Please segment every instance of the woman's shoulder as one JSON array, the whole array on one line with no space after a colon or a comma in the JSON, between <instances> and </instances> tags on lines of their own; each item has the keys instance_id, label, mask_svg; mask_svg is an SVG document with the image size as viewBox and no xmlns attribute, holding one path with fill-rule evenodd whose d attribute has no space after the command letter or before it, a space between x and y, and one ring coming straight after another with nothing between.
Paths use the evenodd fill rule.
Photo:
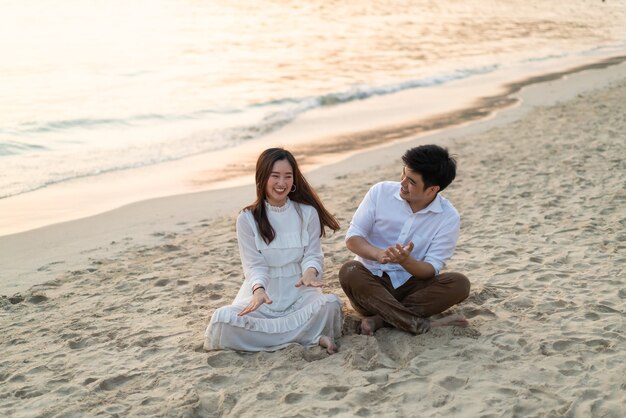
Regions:
<instances>
[{"instance_id":1,"label":"woman's shoulder","mask_svg":"<svg viewBox=\"0 0 626 418\"><path fill-rule=\"evenodd\" d=\"M251 210L248 208L243 208L239 213L237 217L236 224L238 227L244 224L248 225L252 221L254 221L254 217Z\"/></svg>"},{"instance_id":2,"label":"woman's shoulder","mask_svg":"<svg viewBox=\"0 0 626 418\"><path fill-rule=\"evenodd\" d=\"M243 218L248 216L252 216L252 211L248 208L243 208L239 213L237 217L238 219Z\"/></svg>"},{"instance_id":3,"label":"woman's shoulder","mask_svg":"<svg viewBox=\"0 0 626 418\"><path fill-rule=\"evenodd\" d=\"M297 208L299 207L303 214L309 216L313 215L314 213L317 217L317 212L316 208L311 205L304 203L302 203L294 202Z\"/></svg>"}]
</instances>

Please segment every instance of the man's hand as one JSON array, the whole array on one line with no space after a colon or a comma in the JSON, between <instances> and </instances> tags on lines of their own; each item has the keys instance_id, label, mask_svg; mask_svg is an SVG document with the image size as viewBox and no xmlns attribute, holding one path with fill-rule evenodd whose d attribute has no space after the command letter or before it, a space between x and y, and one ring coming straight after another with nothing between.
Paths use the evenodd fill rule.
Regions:
<instances>
[{"instance_id":1,"label":"man's hand","mask_svg":"<svg viewBox=\"0 0 626 418\"><path fill-rule=\"evenodd\" d=\"M392 263L401 264L408 260L412 251L414 247L414 243L412 241L406 246L402 246L401 244L397 244L386 249L385 254L389 261L387 262Z\"/></svg>"},{"instance_id":2,"label":"man's hand","mask_svg":"<svg viewBox=\"0 0 626 418\"><path fill-rule=\"evenodd\" d=\"M310 267L304 272L302 276L299 280L295 285L295 287L307 286L312 287L318 287L322 286L322 282L317 279L318 273L316 269Z\"/></svg>"},{"instance_id":3,"label":"man's hand","mask_svg":"<svg viewBox=\"0 0 626 418\"><path fill-rule=\"evenodd\" d=\"M258 287L253 292L252 298L250 302L237 316L242 316L254 311L259 308L262 304L266 303L268 304L272 304L272 301L266 293L264 287Z\"/></svg>"},{"instance_id":4,"label":"man's hand","mask_svg":"<svg viewBox=\"0 0 626 418\"><path fill-rule=\"evenodd\" d=\"M375 259L378 263L382 264L386 264L390 262L390 259L387 253L387 250L379 250L376 254Z\"/></svg>"}]
</instances>

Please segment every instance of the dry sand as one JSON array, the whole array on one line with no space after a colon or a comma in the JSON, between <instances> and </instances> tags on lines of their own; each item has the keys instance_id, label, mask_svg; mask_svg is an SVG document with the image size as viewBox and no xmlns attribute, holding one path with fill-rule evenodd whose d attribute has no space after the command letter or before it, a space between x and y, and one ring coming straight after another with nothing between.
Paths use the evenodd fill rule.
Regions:
<instances>
[{"instance_id":1,"label":"dry sand","mask_svg":"<svg viewBox=\"0 0 626 418\"><path fill-rule=\"evenodd\" d=\"M470 128L448 137L447 132L369 154L369 167L351 163L350 171L320 184L319 193L341 222L343 231L323 240L326 257L326 290L346 300L336 279L340 265L352 257L342 243L352 213L369 187L379 180L398 178L400 159L375 159L417 143L439 141L459 156L460 168L456 182L444 193L462 214L462 234L457 250L447 268L468 274L473 286L469 299L454 309L470 318L471 327L437 329L416 337L393 329L381 329L372 337L358 335L347 325L337 354L329 356L320 348L306 349L296 345L274 353L205 352L201 349L204 329L213 310L232 301L242 281L234 228L235 212L213 211L205 219L189 218L170 228L147 215L141 231L150 238L137 242L133 228L99 235L100 242L70 260L49 256L31 272L48 281L1 299L0 416L156 415L161 416L473 416L520 416L623 417L626 413L626 328L625 323L626 205L626 77L621 64L621 80L552 104L527 109L522 119L501 115L499 124L474 132ZM36 233L18 243L36 248ZM4 242L17 259L21 248Z\"/></svg>"}]
</instances>

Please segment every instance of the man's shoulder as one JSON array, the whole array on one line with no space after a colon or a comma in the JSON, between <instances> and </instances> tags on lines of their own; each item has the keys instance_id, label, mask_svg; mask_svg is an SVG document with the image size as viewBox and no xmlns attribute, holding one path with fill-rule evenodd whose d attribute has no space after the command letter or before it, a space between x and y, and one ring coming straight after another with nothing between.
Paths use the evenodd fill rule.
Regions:
<instances>
[{"instance_id":1,"label":"man's shoulder","mask_svg":"<svg viewBox=\"0 0 626 418\"><path fill-rule=\"evenodd\" d=\"M399 188L400 187L400 183L396 181L382 181L373 185L370 189L371 192L384 193L395 193Z\"/></svg>"},{"instance_id":2,"label":"man's shoulder","mask_svg":"<svg viewBox=\"0 0 626 418\"><path fill-rule=\"evenodd\" d=\"M385 188L390 188L399 187L400 183L401 182L395 181L382 181L377 183L374 185L380 187Z\"/></svg>"},{"instance_id":3,"label":"man's shoulder","mask_svg":"<svg viewBox=\"0 0 626 418\"><path fill-rule=\"evenodd\" d=\"M377 205L383 203L389 202L391 198L399 193L400 186L399 182L387 181L382 181L372 185L367 194L366 199L370 204Z\"/></svg>"},{"instance_id":4,"label":"man's shoulder","mask_svg":"<svg viewBox=\"0 0 626 418\"><path fill-rule=\"evenodd\" d=\"M460 219L460 215L458 211L452 203L451 201L444 197L440 195L439 195L441 207L444 214L448 217L455 219Z\"/></svg>"}]
</instances>

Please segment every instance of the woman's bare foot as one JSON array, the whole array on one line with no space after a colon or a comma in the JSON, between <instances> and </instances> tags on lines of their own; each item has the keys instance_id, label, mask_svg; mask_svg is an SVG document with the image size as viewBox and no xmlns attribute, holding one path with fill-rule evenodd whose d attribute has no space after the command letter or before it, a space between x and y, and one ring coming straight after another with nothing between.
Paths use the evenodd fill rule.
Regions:
<instances>
[{"instance_id":1,"label":"woman's bare foot","mask_svg":"<svg viewBox=\"0 0 626 418\"><path fill-rule=\"evenodd\" d=\"M322 347L326 348L327 353L329 354L333 354L337 352L337 346L331 338L327 336L321 336L319 340L319 345Z\"/></svg>"},{"instance_id":2,"label":"woman's bare foot","mask_svg":"<svg viewBox=\"0 0 626 418\"><path fill-rule=\"evenodd\" d=\"M453 326L466 327L469 325L469 321L461 314L453 314L442 318L431 320L431 327L444 326Z\"/></svg>"},{"instance_id":3,"label":"woman's bare foot","mask_svg":"<svg viewBox=\"0 0 626 418\"><path fill-rule=\"evenodd\" d=\"M375 331L383 326L383 319L377 315L375 316L366 317L361 320L361 334L366 335L373 336Z\"/></svg>"}]
</instances>

